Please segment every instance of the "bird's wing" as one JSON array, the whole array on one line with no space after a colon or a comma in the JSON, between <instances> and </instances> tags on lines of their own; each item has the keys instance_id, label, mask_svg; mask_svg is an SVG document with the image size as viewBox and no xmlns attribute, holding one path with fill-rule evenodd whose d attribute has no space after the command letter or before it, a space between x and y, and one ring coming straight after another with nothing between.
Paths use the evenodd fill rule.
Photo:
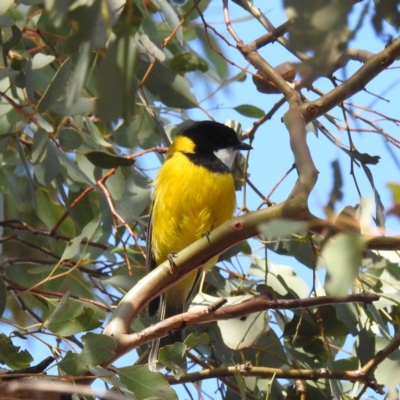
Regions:
<instances>
[{"instance_id":1,"label":"bird's wing","mask_svg":"<svg viewBox=\"0 0 400 400\"><path fill-rule=\"evenodd\" d=\"M146 274L150 273L157 265L157 264L153 255L152 248L152 210L150 213L147 231L147 236L146 257ZM154 208L152 204L151 209Z\"/></svg>"},{"instance_id":2,"label":"bird's wing","mask_svg":"<svg viewBox=\"0 0 400 400\"><path fill-rule=\"evenodd\" d=\"M152 210L150 213L148 226L147 233L146 259L146 274L150 273L153 269L157 267L157 264L152 251ZM161 298L159 296L149 302L149 315L154 316L157 312L160 306L160 302Z\"/></svg>"}]
</instances>

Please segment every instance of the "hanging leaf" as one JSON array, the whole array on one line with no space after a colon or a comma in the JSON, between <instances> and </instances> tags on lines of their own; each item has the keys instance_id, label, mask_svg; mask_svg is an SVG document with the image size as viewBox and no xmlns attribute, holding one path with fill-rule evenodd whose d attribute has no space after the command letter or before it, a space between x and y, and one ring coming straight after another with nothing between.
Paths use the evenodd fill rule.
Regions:
<instances>
[{"instance_id":1,"label":"hanging leaf","mask_svg":"<svg viewBox=\"0 0 400 400\"><path fill-rule=\"evenodd\" d=\"M190 90L190 84L187 79L170 70L160 63L156 62L153 67L144 84L147 89L162 102L167 106L188 109L198 106L196 98ZM142 62L139 62L138 69L138 74L139 80L143 78L150 64Z\"/></svg>"},{"instance_id":2,"label":"hanging leaf","mask_svg":"<svg viewBox=\"0 0 400 400\"><path fill-rule=\"evenodd\" d=\"M90 240L93 235L95 231L98 227L100 222L100 217L98 217L86 225L81 234L76 237L70 241L65 249L63 254L61 257L60 262L64 260L72 258L78 253L80 246L82 240L85 239Z\"/></svg>"},{"instance_id":3,"label":"hanging leaf","mask_svg":"<svg viewBox=\"0 0 400 400\"><path fill-rule=\"evenodd\" d=\"M21 348L13 344L12 340L2 333L0 333L0 357L1 363L5 364L9 367L13 369L17 369L29 367L33 359L29 352L25 350L20 350Z\"/></svg>"},{"instance_id":4,"label":"hanging leaf","mask_svg":"<svg viewBox=\"0 0 400 400\"><path fill-rule=\"evenodd\" d=\"M150 398L161 398L164 400L178 400L177 394L175 392L168 383L165 377L161 373L151 372L146 364L145 366L137 366L122 368L118 368L117 371L122 382L135 396L139 400L144 400Z\"/></svg>"},{"instance_id":5,"label":"hanging leaf","mask_svg":"<svg viewBox=\"0 0 400 400\"><path fill-rule=\"evenodd\" d=\"M322 250L322 258L327 270L328 276L326 286L326 290L328 294L336 296L346 296L358 273L361 262L361 254L365 247L366 239L363 235L340 233L330 238Z\"/></svg>"},{"instance_id":6,"label":"hanging leaf","mask_svg":"<svg viewBox=\"0 0 400 400\"><path fill-rule=\"evenodd\" d=\"M133 165L135 161L133 159L129 159L124 157L120 157L112 154L100 151L92 151L84 154L92 164L101 168L107 169L116 168L122 166L129 166Z\"/></svg>"},{"instance_id":7,"label":"hanging leaf","mask_svg":"<svg viewBox=\"0 0 400 400\"><path fill-rule=\"evenodd\" d=\"M232 108L235 110L239 113L245 116L253 118L260 118L264 116L265 115L264 111L259 108L255 106L249 105L242 105Z\"/></svg>"},{"instance_id":8,"label":"hanging leaf","mask_svg":"<svg viewBox=\"0 0 400 400\"><path fill-rule=\"evenodd\" d=\"M42 113L47 110L50 106L56 102L64 91L69 75L71 64L71 60L68 58L61 66L57 71L42 97L39 102L37 107L38 113Z\"/></svg>"}]
</instances>

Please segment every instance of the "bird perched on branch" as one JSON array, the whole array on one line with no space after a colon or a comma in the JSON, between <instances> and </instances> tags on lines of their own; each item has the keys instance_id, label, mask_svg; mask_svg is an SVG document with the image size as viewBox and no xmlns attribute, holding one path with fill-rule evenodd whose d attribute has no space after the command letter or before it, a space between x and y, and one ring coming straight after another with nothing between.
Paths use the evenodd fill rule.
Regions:
<instances>
[{"instance_id":1,"label":"bird perched on branch","mask_svg":"<svg viewBox=\"0 0 400 400\"><path fill-rule=\"evenodd\" d=\"M167 153L166 160L155 179L152 206L147 239L147 271L149 272L167 259L172 253L180 251L225 222L232 218L236 202L234 181L231 169L237 150L250 150L251 146L240 141L234 130L223 124L211 121L198 121L183 128L177 135ZM151 301L149 305L149 314L153 317L159 310L159 320L183 313L202 270L195 270L168 290L161 296ZM180 330L153 342L149 358L149 368L154 371L161 369L162 365L156 363L159 348L171 344L184 341L184 332ZM217 259L213 259L203 266L203 270L214 265Z\"/></svg>"}]
</instances>

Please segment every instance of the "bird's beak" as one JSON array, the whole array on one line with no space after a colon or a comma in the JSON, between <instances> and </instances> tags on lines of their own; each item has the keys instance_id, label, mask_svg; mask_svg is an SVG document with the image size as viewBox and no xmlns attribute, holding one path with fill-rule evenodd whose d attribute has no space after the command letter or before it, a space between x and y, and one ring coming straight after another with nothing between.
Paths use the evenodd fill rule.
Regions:
<instances>
[{"instance_id":1,"label":"bird's beak","mask_svg":"<svg viewBox=\"0 0 400 400\"><path fill-rule=\"evenodd\" d=\"M237 149L240 150L250 150L254 148L250 145L246 143L242 142L238 145Z\"/></svg>"}]
</instances>

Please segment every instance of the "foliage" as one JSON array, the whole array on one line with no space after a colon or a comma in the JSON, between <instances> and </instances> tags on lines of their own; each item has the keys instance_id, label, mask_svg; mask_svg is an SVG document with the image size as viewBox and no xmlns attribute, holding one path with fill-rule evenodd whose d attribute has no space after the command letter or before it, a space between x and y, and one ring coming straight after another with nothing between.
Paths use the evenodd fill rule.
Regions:
<instances>
[{"instance_id":1,"label":"foliage","mask_svg":"<svg viewBox=\"0 0 400 400\"><path fill-rule=\"evenodd\" d=\"M3 0L0 5L0 227L1 231L0 286L0 362L19 373L51 354L55 358L52 375L79 377L91 373L101 381L139 399L153 398L176 399L175 384L216 377L220 399L299 399L358 398L371 389L395 398L400 366L398 329L400 314L399 238L385 234L387 214L398 225L400 202L399 181L388 185L394 202L386 203L377 183L390 178L375 175L374 165L392 156L398 169L398 119L374 108L348 101L376 76L388 74L386 68L400 56L399 39L386 39L399 28L400 15L396 1L282 1L289 23L276 32L265 15L249 1L234 0L229 6L263 27L262 36L247 47L229 24L227 32L212 21L223 21L222 4L229 23L228 0L221 2L217 15L212 1L111 0L99 1ZM176 377L150 372L146 365L149 344L144 340L131 350L129 361L119 360L123 352L117 339L101 334L116 306L144 275L146 236L153 173L183 120L219 115L217 104L223 93L228 93L230 124L254 146L253 155L241 156L234 171L238 190L238 213L250 239L238 243L229 226L221 229L226 241L218 266L207 274L203 292L193 300L191 310L215 305L223 296L230 307L266 295L280 306L229 319L190 326L186 342L165 349L161 358ZM343 161L332 164L333 180L327 173L319 178L332 188L326 198L323 219L308 212L307 201L315 183L316 171L303 135L294 134L298 127L302 132L304 119L320 141L327 139L329 153L337 150L351 172L344 176ZM284 117L293 148L284 148L286 138L276 132L267 139L284 149L281 157L290 163L294 155L299 179L264 196L267 150L257 144L263 128ZM348 46L367 23L382 40L382 62L377 62L374 54ZM354 135L359 130L385 138L387 151L379 155ZM268 51L273 41L282 43L286 61L274 70L266 61L276 64ZM132 323L132 331L140 331L154 323L142 308ZM332 74L344 69L352 59L364 63L342 81ZM344 194L355 182L358 206L343 204ZM330 296L327 305L307 307L302 298ZM378 301L353 302L351 296L363 293L381 295ZM186 349L189 360L189 374L177 367ZM259 196L263 213L256 210L250 189ZM256 88L264 94L262 105L251 98ZM303 112L300 125L287 109ZM374 200L363 199L361 193L369 192ZM318 158L322 151L311 149L311 155ZM260 154L259 163L252 163L254 154ZM248 125L243 130L234 117ZM271 93L284 93L280 101ZM259 173L260 185L251 181ZM315 86L328 83L323 92ZM201 389L215 397L205 384ZM347 138L337 135L345 129ZM148 299L153 287L146 287ZM106 369L115 360L117 367ZM276 166L268 166L272 176ZM295 72L299 80L292 84Z\"/></svg>"}]
</instances>

